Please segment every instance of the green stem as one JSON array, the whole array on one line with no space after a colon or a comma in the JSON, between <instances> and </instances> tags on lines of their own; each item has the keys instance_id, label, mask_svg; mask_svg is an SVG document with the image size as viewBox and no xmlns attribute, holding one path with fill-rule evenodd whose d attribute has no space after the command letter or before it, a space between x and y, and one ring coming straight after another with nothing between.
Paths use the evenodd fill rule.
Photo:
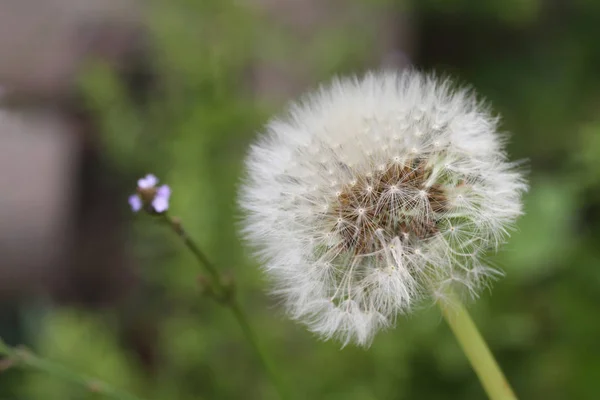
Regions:
<instances>
[{"instance_id":1,"label":"green stem","mask_svg":"<svg viewBox=\"0 0 600 400\"><path fill-rule=\"evenodd\" d=\"M0 355L4 355L17 366L22 365L48 374L83 387L89 391L99 393L109 398L120 400L140 400L140 398L125 392L123 392L97 379L80 374L61 365L44 359L23 348L14 348L8 345L0 338Z\"/></svg>"},{"instance_id":2,"label":"green stem","mask_svg":"<svg viewBox=\"0 0 600 400\"><path fill-rule=\"evenodd\" d=\"M278 392L280 398L286 398L284 386L278 376L274 371L260 347L255 333L251 327L245 314L237 301L233 300L230 305L231 310L238 322L245 336L252 346L259 359L260 359L266 374Z\"/></svg>"},{"instance_id":3,"label":"green stem","mask_svg":"<svg viewBox=\"0 0 600 400\"><path fill-rule=\"evenodd\" d=\"M211 263L209 259L184 229L180 220L164 214L162 215L173 231L181 238L183 242L195 256L201 266L205 268L210 275L217 299L231 310L241 328L244 335L254 350L258 359L259 359L266 374L278 393L280 398L286 398L285 394L284 386L272 368L259 344L258 338L251 326L246 315L234 294L229 292L232 290L224 282L215 265Z\"/></svg>"},{"instance_id":4,"label":"green stem","mask_svg":"<svg viewBox=\"0 0 600 400\"><path fill-rule=\"evenodd\" d=\"M451 305L446 305L440 302L438 303L446 320L475 371L489 398L493 400L516 400L517 398L490 350L464 306L460 302L455 300Z\"/></svg>"}]
</instances>

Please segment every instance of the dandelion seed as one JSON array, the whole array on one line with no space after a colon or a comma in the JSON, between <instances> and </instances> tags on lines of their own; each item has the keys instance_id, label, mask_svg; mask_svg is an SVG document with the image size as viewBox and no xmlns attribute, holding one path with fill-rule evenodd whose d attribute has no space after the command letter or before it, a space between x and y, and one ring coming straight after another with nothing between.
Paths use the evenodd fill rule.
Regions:
<instances>
[{"instance_id":1,"label":"dandelion seed","mask_svg":"<svg viewBox=\"0 0 600 400\"><path fill-rule=\"evenodd\" d=\"M137 181L137 193L130 196L128 201L133 212L138 212L146 205L151 208L151 211L158 213L162 213L168 210L171 191L170 187L167 185L162 185L157 188L158 180L155 175L149 174Z\"/></svg>"},{"instance_id":2,"label":"dandelion seed","mask_svg":"<svg viewBox=\"0 0 600 400\"><path fill-rule=\"evenodd\" d=\"M527 188L522 176L507 159L502 138L496 131L497 121L471 91L454 87L451 82L413 71L399 73L372 73L360 79L338 79L290 107L288 116L271 120L264 136L253 145L246 161L248 175L240 197L240 205L246 212L243 234L258 250L276 293L281 296L290 315L325 339L334 337L345 343L369 344L377 331L394 324L397 316L411 311L416 304L428 299L442 300L448 288L475 297L498 272L484 265L479 256L487 250L494 250L507 237L507 229L521 213L521 194ZM373 140L373 131L380 135L379 141ZM331 181L336 181L336 190L331 190Z\"/></svg>"}]
</instances>

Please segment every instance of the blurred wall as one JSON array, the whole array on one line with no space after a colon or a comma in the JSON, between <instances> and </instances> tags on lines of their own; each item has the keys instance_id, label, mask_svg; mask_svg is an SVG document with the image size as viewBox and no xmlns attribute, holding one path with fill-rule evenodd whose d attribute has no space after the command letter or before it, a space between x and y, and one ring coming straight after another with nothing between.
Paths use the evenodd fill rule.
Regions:
<instances>
[{"instance_id":1,"label":"blurred wall","mask_svg":"<svg viewBox=\"0 0 600 400\"><path fill-rule=\"evenodd\" d=\"M64 258L69 236L70 211L73 207L74 200L73 195L75 179L76 156L79 150L74 136L69 128L64 122L52 115L37 116L23 121L23 115L9 112L0 112L0 217L0 277L0 295L7 294L40 285L45 267L57 265Z\"/></svg>"},{"instance_id":2,"label":"blurred wall","mask_svg":"<svg viewBox=\"0 0 600 400\"><path fill-rule=\"evenodd\" d=\"M4 0L0 5L0 85L3 90L1 104L5 108L0 117L0 210L0 297L43 291L72 293L64 297L76 299L91 296L103 286L103 276L112 277L111 270L123 267L123 262L116 262L122 254L122 241L106 240L98 241L98 235L103 234L111 238L111 231L117 231L120 218L108 201L91 198L90 193L101 192L103 196L117 195L105 182L111 179L103 165L97 138L100 132L78 98L77 75L89 58L100 59L118 69L126 69L139 49L141 40L140 5L136 0ZM80 279L89 275L99 287L90 291ZM111 277L107 287L118 286ZM111 212L101 212L108 207Z\"/></svg>"},{"instance_id":3,"label":"blurred wall","mask_svg":"<svg viewBox=\"0 0 600 400\"><path fill-rule=\"evenodd\" d=\"M113 54L129 42L125 32L139 22L139 5L137 0L3 0L0 7L0 82L17 92L53 97L71 90L75 76L84 58L97 51L110 47ZM110 41L110 46L96 42L98 35L102 35Z\"/></svg>"}]
</instances>

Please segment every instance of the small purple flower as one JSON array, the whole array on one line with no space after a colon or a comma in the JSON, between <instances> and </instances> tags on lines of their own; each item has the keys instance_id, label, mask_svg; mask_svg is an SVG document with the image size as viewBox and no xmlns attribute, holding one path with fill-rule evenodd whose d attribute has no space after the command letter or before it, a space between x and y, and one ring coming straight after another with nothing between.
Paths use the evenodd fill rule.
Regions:
<instances>
[{"instance_id":1,"label":"small purple flower","mask_svg":"<svg viewBox=\"0 0 600 400\"><path fill-rule=\"evenodd\" d=\"M149 174L138 180L137 193L129 197L128 201L133 212L137 212L141 210L145 204L151 205L153 210L158 213L162 213L168 210L169 204L169 199L172 191L168 185L163 185L157 188L156 187L158 180L155 175Z\"/></svg>"},{"instance_id":2,"label":"small purple flower","mask_svg":"<svg viewBox=\"0 0 600 400\"><path fill-rule=\"evenodd\" d=\"M169 200L171 193L171 188L167 185L162 185L157 189L156 194L152 202L152 205L155 211L160 213L164 212L168 209L169 205Z\"/></svg>"},{"instance_id":3,"label":"small purple flower","mask_svg":"<svg viewBox=\"0 0 600 400\"><path fill-rule=\"evenodd\" d=\"M143 206L142 201L139 195L138 194L134 194L129 197L129 203L133 212L138 212L142 207Z\"/></svg>"},{"instance_id":4,"label":"small purple flower","mask_svg":"<svg viewBox=\"0 0 600 400\"><path fill-rule=\"evenodd\" d=\"M145 176L145 177L138 180L138 188L141 189L150 189L155 187L158 182L158 181L157 177L152 174L149 174Z\"/></svg>"}]
</instances>

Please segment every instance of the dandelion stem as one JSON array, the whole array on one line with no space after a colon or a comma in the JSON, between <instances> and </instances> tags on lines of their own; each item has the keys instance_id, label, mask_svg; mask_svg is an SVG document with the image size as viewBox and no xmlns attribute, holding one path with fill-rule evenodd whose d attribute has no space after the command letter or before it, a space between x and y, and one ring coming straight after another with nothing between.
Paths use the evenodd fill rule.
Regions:
<instances>
[{"instance_id":1,"label":"dandelion stem","mask_svg":"<svg viewBox=\"0 0 600 400\"><path fill-rule=\"evenodd\" d=\"M119 400L140 400L140 398L128 393L119 390L100 380L80 374L61 365L42 358L23 348L17 348L9 346L0 337L0 355L6 356L10 365L23 366L43 372L47 374L83 387L91 392L98 393L112 399Z\"/></svg>"},{"instance_id":2,"label":"dandelion stem","mask_svg":"<svg viewBox=\"0 0 600 400\"><path fill-rule=\"evenodd\" d=\"M283 384L272 368L259 343L257 336L251 326L245 313L239 303L235 295L223 280L216 267L208 258L192 238L188 235L179 219L162 214L172 229L182 240L198 261L207 271L210 275L212 284L214 285L213 289L219 301L231 310L241 328L244 335L254 350L263 367L266 374L278 393L280 398L286 398Z\"/></svg>"},{"instance_id":3,"label":"dandelion stem","mask_svg":"<svg viewBox=\"0 0 600 400\"><path fill-rule=\"evenodd\" d=\"M511 387L490 350L466 309L459 301L453 300L451 306L438 301L438 303L446 320L470 362L487 394L491 400L515 400L517 399Z\"/></svg>"}]
</instances>

